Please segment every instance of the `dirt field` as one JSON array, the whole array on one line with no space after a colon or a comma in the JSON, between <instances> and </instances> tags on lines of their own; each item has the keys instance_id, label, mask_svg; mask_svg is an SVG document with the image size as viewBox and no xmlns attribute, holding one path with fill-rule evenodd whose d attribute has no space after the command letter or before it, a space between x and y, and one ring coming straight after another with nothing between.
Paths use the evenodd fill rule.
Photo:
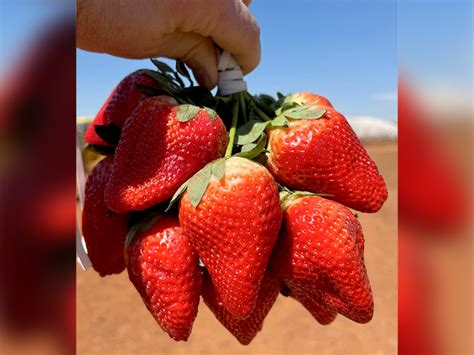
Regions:
<instances>
[{"instance_id":1,"label":"dirt field","mask_svg":"<svg viewBox=\"0 0 474 355\"><path fill-rule=\"evenodd\" d=\"M397 349L397 143L379 143L368 145L368 150L385 178L389 191L389 199L379 213L372 215L359 213L366 240L365 251L366 263L374 295L375 311L373 320L367 325L356 324L340 316L329 326L320 326L303 307L292 299L280 297L267 317L262 330L248 347L242 346L220 324L202 302L194 326L192 335L187 343L175 343L160 329L144 306L137 292L129 282L126 272L116 276L101 278L91 270L84 272L77 267L77 354L166 354L170 353L187 354L375 354L396 354Z\"/></svg>"}]
</instances>

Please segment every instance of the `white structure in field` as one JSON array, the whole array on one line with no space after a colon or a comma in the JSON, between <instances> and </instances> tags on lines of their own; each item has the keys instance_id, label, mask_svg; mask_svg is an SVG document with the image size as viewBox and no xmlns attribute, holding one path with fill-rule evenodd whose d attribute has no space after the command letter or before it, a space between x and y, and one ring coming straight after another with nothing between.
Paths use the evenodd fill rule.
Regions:
<instances>
[{"instance_id":1,"label":"white structure in field","mask_svg":"<svg viewBox=\"0 0 474 355\"><path fill-rule=\"evenodd\" d=\"M397 140L398 134L398 129L397 122L385 119L375 117L367 116L355 116L351 117L348 117L348 121L357 135L361 140Z\"/></svg>"}]
</instances>

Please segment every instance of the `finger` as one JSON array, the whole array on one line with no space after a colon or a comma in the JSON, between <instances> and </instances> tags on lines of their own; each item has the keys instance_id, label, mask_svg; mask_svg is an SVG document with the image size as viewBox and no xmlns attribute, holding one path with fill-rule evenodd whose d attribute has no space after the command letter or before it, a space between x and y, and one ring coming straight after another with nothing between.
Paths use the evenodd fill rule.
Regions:
<instances>
[{"instance_id":1,"label":"finger","mask_svg":"<svg viewBox=\"0 0 474 355\"><path fill-rule=\"evenodd\" d=\"M244 4L248 7L252 2L252 0L242 0Z\"/></svg>"},{"instance_id":2,"label":"finger","mask_svg":"<svg viewBox=\"0 0 474 355\"><path fill-rule=\"evenodd\" d=\"M216 26L210 35L214 42L221 48L230 52L242 68L243 72L247 73L253 70L258 64L260 60L260 29L254 16L249 11L246 6L239 1L235 2L222 1L220 2L227 5L225 21L218 21Z\"/></svg>"},{"instance_id":3,"label":"finger","mask_svg":"<svg viewBox=\"0 0 474 355\"><path fill-rule=\"evenodd\" d=\"M176 33L164 36L160 44L160 55L171 58L180 59L184 62L191 68L198 83L211 89L217 84L218 73L217 72L217 57L216 50L212 41L210 38L201 36L193 33Z\"/></svg>"},{"instance_id":4,"label":"finger","mask_svg":"<svg viewBox=\"0 0 474 355\"><path fill-rule=\"evenodd\" d=\"M258 64L260 60L260 29L255 18L250 12L241 0L208 0L205 7L202 2L196 3L200 6L191 6L184 8L180 13L179 24L177 27L184 32L193 32L212 39L219 47L231 53L240 65L244 73L252 71Z\"/></svg>"}]
</instances>

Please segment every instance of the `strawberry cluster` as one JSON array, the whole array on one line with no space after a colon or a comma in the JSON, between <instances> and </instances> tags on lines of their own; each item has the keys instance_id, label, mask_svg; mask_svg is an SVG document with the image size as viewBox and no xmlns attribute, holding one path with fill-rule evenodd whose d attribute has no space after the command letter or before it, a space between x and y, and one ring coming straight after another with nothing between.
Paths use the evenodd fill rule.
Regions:
<instances>
[{"instance_id":1,"label":"strawberry cluster","mask_svg":"<svg viewBox=\"0 0 474 355\"><path fill-rule=\"evenodd\" d=\"M323 96L307 93L274 97L266 95L252 96L246 92L225 96L213 95L205 88L184 84L189 75L184 65L178 61L176 71L163 63L153 60L158 70L139 70L123 79L108 98L85 134L89 148L108 156L96 165L87 181L83 215L83 233L93 268L102 276L122 272L126 267L130 279L159 325L175 340L188 340L197 314L200 297L225 327L243 344L248 344L257 334L279 294L293 298L302 304L320 324L330 324L338 313L356 322L365 323L371 320L373 313L373 298L364 262L364 239L360 223L350 208L363 212L377 212L387 198L387 191L382 177L344 117Z\"/></svg>"}]
</instances>

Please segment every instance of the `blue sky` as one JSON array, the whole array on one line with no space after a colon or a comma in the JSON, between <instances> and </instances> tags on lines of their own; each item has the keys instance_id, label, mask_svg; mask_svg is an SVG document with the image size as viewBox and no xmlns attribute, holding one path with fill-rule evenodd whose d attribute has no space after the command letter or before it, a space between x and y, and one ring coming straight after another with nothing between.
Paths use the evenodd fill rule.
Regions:
<instances>
[{"instance_id":1,"label":"blue sky","mask_svg":"<svg viewBox=\"0 0 474 355\"><path fill-rule=\"evenodd\" d=\"M397 49L396 45L397 15L396 1L329 1L294 0L290 1L266 0L255 0L250 7L261 25L262 60L258 68L246 78L252 93L268 93L273 94L279 91L286 93L298 91L312 91L327 96L340 111L347 115L368 115L391 119L396 119L396 103L393 98L397 85ZM79 115L94 115L110 91L120 79L128 73L144 66L150 67L149 61L134 61L115 58L105 55L93 54L78 50L77 57L77 111Z\"/></svg>"},{"instance_id":2,"label":"blue sky","mask_svg":"<svg viewBox=\"0 0 474 355\"><path fill-rule=\"evenodd\" d=\"M457 86L471 86L472 44L472 5L470 0L397 0L254 0L251 7L261 26L262 32L262 60L259 67L246 78L252 93L290 92L308 90L327 96L339 111L348 116L366 115L396 120L397 54L405 71L423 81L454 82ZM133 70L143 67L151 67L148 61L133 61L85 52L77 50L77 115L94 115L111 90L121 78ZM0 2L0 71L14 65L14 58L48 19L59 12L58 5L65 2L49 0L45 1L19 0Z\"/></svg>"},{"instance_id":3,"label":"blue sky","mask_svg":"<svg viewBox=\"0 0 474 355\"><path fill-rule=\"evenodd\" d=\"M471 90L472 80L472 0L407 0L399 0L399 11L398 21L399 35L399 56L401 69L411 77L416 76L416 81L423 82L426 87L437 85L442 85L461 90Z\"/></svg>"}]
</instances>

